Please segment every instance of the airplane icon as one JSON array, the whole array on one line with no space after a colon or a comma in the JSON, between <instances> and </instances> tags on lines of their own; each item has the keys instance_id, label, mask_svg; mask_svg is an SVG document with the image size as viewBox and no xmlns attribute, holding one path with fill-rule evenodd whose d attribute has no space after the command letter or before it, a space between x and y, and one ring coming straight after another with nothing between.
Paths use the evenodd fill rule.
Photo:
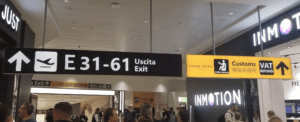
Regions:
<instances>
[{"instance_id":1,"label":"airplane icon","mask_svg":"<svg viewBox=\"0 0 300 122\"><path fill-rule=\"evenodd\" d=\"M39 72L56 72L57 70L57 60L58 56L57 52L49 51L36 51L35 54L35 58L34 71Z\"/></svg>"},{"instance_id":2,"label":"airplane icon","mask_svg":"<svg viewBox=\"0 0 300 122\"><path fill-rule=\"evenodd\" d=\"M45 64L49 65L53 65L55 63L50 63L48 62L52 59L50 58L48 59L47 59L43 61L39 59L36 60L38 61Z\"/></svg>"}]
</instances>

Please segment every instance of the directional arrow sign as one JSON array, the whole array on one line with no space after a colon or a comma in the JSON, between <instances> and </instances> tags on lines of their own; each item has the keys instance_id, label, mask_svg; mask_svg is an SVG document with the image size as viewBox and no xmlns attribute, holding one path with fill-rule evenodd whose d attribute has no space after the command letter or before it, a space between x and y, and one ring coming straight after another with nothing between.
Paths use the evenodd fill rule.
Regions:
<instances>
[{"instance_id":1,"label":"directional arrow sign","mask_svg":"<svg viewBox=\"0 0 300 122\"><path fill-rule=\"evenodd\" d=\"M45 83L48 87L50 83L48 82Z\"/></svg>"},{"instance_id":2,"label":"directional arrow sign","mask_svg":"<svg viewBox=\"0 0 300 122\"><path fill-rule=\"evenodd\" d=\"M182 56L178 54L166 54L144 53L122 52L87 51L79 50L65 50L43 49L10 48L6 48L5 53L3 69L3 74L77 74L81 75L85 74L96 75L124 75L147 76L163 76L178 77L182 77ZM105 85L100 85L102 89ZM104 87L107 88L107 85Z\"/></svg>"},{"instance_id":3,"label":"directional arrow sign","mask_svg":"<svg viewBox=\"0 0 300 122\"><path fill-rule=\"evenodd\" d=\"M9 63L11 64L16 61L16 71L21 71L22 64L22 60L23 61L27 64L31 61L20 51L18 52L9 59L8 60Z\"/></svg>"},{"instance_id":4,"label":"directional arrow sign","mask_svg":"<svg viewBox=\"0 0 300 122\"><path fill-rule=\"evenodd\" d=\"M284 69L289 70L288 66L285 66L287 65L282 62L280 62L278 66L276 67L277 71L280 67L281 69L281 74L284 75L285 75Z\"/></svg>"},{"instance_id":5,"label":"directional arrow sign","mask_svg":"<svg viewBox=\"0 0 300 122\"><path fill-rule=\"evenodd\" d=\"M293 79L291 68L291 58L262 57L238 56L226 56L216 55L212 56L204 55L186 55L187 69L187 77L194 78L231 78L229 79L235 78L258 79Z\"/></svg>"}]
</instances>

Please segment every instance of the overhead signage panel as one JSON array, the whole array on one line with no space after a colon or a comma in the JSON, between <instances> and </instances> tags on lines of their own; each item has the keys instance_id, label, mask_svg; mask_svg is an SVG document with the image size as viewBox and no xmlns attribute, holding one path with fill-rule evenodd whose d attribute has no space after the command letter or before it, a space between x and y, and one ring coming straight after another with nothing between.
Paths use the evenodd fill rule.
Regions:
<instances>
[{"instance_id":1,"label":"overhead signage panel","mask_svg":"<svg viewBox=\"0 0 300 122\"><path fill-rule=\"evenodd\" d=\"M111 84L105 84L89 83L75 82L71 82L55 81L45 81L37 80L33 80L32 83L33 86L37 86L50 87L60 87L77 88L87 88L104 89L111 89Z\"/></svg>"},{"instance_id":2,"label":"overhead signage panel","mask_svg":"<svg viewBox=\"0 0 300 122\"><path fill-rule=\"evenodd\" d=\"M290 58L281 58L259 57L236 56L216 56L194 55L187 55L187 77L194 78L192 77L205 78L238 78L261 79L292 79L292 73L291 62Z\"/></svg>"},{"instance_id":3,"label":"overhead signage panel","mask_svg":"<svg viewBox=\"0 0 300 122\"><path fill-rule=\"evenodd\" d=\"M181 55L175 54L161 54L139 53L117 52L108 52L90 51L68 50L37 49L27 49L9 48L5 50L4 73L9 73L16 74L14 73L41 74L83 74L106 75L123 75L158 76L167 76L182 77L182 62Z\"/></svg>"}]
</instances>

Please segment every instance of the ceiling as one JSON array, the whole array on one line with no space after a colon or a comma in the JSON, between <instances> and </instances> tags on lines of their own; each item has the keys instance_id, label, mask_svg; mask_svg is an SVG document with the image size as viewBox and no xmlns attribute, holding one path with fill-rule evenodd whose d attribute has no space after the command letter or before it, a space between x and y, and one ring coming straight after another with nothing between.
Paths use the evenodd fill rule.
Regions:
<instances>
[{"instance_id":1,"label":"ceiling","mask_svg":"<svg viewBox=\"0 0 300 122\"><path fill-rule=\"evenodd\" d=\"M258 23L258 18L256 8L259 4L265 6L261 11L261 19L266 20L275 15L291 7L300 4L299 0L153 0L153 53L183 54L183 78L174 78L142 77L150 80L161 79L168 81L185 81L186 72L185 69L185 54L198 54L204 51L208 51L212 47L211 28L211 16L210 3L213 2L214 31L216 43L222 43L238 35L242 32L252 27ZM138 52L150 52L150 4L149 0L69 0L69 3L64 0L48 0L47 24L46 27L45 48L54 49L88 50L107 51ZM27 21L29 25L36 34L36 40L35 47L40 48L42 44L43 36L44 0L11 0L21 13L23 19ZM111 3L119 3L121 8L113 8Z\"/></svg>"},{"instance_id":2,"label":"ceiling","mask_svg":"<svg viewBox=\"0 0 300 122\"><path fill-rule=\"evenodd\" d=\"M56 104L60 102L70 102L68 103L73 104L87 101L95 99L97 99L105 97L106 96L93 96L77 95L52 95L42 94L38 94L38 103L37 110L46 110L54 107L55 105Z\"/></svg>"},{"instance_id":3,"label":"ceiling","mask_svg":"<svg viewBox=\"0 0 300 122\"><path fill-rule=\"evenodd\" d=\"M104 51L148 52L150 51L149 40L150 42L150 9L150 4L149 0L71 0L68 3L63 0L49 0L48 7L48 16L46 30L46 48L63 49L97 50ZM257 23L257 14L246 15L256 9L257 5L267 5L262 11L262 20L299 1L297 0L287 0L283 1L273 0L215 0L153 0L153 52L158 53L176 53L180 54L193 53L199 53L207 48L211 47L211 29L210 6L210 2L213 2L214 30L217 42L223 41L235 34ZM36 47L40 47L42 39L40 35L42 35L43 13L44 0L28 0L29 2L21 0L11 0L17 7L21 9L22 17L27 20L30 26L38 24L38 29L34 29L37 35L36 43ZM111 3L119 3L121 8L113 8ZM231 16L229 13L233 13Z\"/></svg>"}]
</instances>

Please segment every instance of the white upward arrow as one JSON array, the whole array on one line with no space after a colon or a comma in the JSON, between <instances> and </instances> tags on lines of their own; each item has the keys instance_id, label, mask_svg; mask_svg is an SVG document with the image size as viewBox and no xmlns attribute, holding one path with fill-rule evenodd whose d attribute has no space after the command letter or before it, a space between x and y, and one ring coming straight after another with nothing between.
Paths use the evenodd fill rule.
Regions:
<instances>
[{"instance_id":1,"label":"white upward arrow","mask_svg":"<svg viewBox=\"0 0 300 122\"><path fill-rule=\"evenodd\" d=\"M22 61L23 61L27 64L31 61L20 51L18 52L9 59L8 61L10 64L14 62L14 61L18 61L16 63L16 71L21 71Z\"/></svg>"}]
</instances>

